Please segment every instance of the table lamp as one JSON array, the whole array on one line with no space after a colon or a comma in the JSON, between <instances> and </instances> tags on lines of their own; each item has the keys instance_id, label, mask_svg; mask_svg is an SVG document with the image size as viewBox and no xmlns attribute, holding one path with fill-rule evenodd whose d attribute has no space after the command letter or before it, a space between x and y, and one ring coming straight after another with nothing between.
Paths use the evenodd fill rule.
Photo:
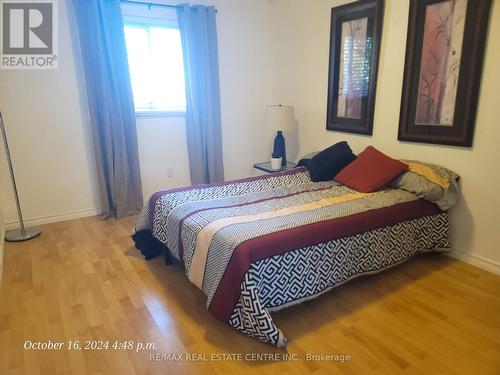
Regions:
<instances>
[{"instance_id":1,"label":"table lamp","mask_svg":"<svg viewBox=\"0 0 500 375\"><path fill-rule=\"evenodd\" d=\"M273 154L273 158L277 158L282 157L282 166L286 166L287 163L286 156L285 139L283 135L283 132L292 130L295 122L294 115L294 106L281 105L269 105L267 108L267 115L266 122L269 129L278 132L274 140Z\"/></svg>"}]
</instances>

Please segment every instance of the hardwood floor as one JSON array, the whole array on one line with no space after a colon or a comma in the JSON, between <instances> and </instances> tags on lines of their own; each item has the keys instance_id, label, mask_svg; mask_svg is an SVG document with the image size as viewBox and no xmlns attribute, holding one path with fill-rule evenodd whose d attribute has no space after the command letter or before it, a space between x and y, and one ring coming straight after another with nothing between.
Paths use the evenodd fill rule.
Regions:
<instances>
[{"instance_id":1,"label":"hardwood floor","mask_svg":"<svg viewBox=\"0 0 500 375\"><path fill-rule=\"evenodd\" d=\"M283 373L410 374L500 374L500 277L437 253L423 255L384 273L354 280L314 300L274 314L276 321L290 341L285 351L255 341L214 319L205 309L205 299L202 293L187 280L179 266L164 267L161 258L146 262L134 248L129 235L135 218L103 221L97 218L88 218L43 226L42 237L23 243L7 243L0 295L0 374L199 374L251 373L268 374ZM239 353L243 356L264 353L295 355L295 361L151 361L151 353L200 354ZM110 341L108 350L68 350L68 341L78 341L84 346L86 340ZM27 340L34 342L64 342L65 348L57 350L23 349ZM351 360L343 362L305 360L308 354L348 354ZM133 341L131 350L110 347L115 342ZM135 351L135 343L153 343L158 348Z\"/></svg>"}]
</instances>

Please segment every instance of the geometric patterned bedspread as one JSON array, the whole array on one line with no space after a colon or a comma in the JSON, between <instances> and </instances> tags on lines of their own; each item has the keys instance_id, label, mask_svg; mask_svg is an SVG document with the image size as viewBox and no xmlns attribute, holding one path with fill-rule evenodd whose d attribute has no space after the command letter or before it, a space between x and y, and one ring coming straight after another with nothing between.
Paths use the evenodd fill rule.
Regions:
<instances>
[{"instance_id":1,"label":"geometric patterned bedspread","mask_svg":"<svg viewBox=\"0 0 500 375\"><path fill-rule=\"evenodd\" d=\"M291 171L209 185L202 185L154 193L138 219L133 236L137 247L144 251L137 240L139 235L149 235L182 264L189 279L207 295L207 309L216 317L244 333L263 342L282 347L286 345L286 338L272 320L271 312L313 298L351 279L367 273L379 272L402 262L419 252L449 248L448 235L448 215L434 204L402 189L389 189L369 194L359 193L335 182L312 182L305 168L296 168Z\"/></svg>"},{"instance_id":2,"label":"geometric patterned bedspread","mask_svg":"<svg viewBox=\"0 0 500 375\"><path fill-rule=\"evenodd\" d=\"M443 250L449 248L448 235L448 216L446 211L438 214L401 223L391 226L336 240L325 242L261 260L252 264L241 284L241 296L229 320L231 326L261 341L281 347L286 345L286 338L274 323L269 312L274 311L314 298L347 281L362 275L379 272L405 261L417 253L433 250Z\"/></svg>"}]
</instances>

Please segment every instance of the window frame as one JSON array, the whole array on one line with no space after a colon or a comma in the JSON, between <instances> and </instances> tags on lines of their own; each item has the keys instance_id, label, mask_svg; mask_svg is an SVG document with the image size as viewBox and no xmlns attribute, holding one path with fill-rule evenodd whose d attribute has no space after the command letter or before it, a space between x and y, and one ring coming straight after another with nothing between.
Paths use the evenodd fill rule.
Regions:
<instances>
[{"instance_id":1,"label":"window frame","mask_svg":"<svg viewBox=\"0 0 500 375\"><path fill-rule=\"evenodd\" d=\"M127 26L140 28L145 30L148 34L148 40L149 44L148 49L151 51L150 27L161 27L161 28L180 30L176 20L162 19L151 17L136 16L124 15L123 23L124 27L124 33ZM147 118L170 117L186 117L186 109L182 110L154 110L153 108L141 110L136 109L134 102L134 110L136 118ZM129 59L127 55L127 64Z\"/></svg>"}]
</instances>

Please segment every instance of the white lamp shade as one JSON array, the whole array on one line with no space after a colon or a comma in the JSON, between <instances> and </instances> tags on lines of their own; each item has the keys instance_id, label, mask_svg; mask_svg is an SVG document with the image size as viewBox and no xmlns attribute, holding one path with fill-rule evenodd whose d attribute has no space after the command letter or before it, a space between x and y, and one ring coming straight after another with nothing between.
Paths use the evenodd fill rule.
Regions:
<instances>
[{"instance_id":1,"label":"white lamp shade","mask_svg":"<svg viewBox=\"0 0 500 375\"><path fill-rule=\"evenodd\" d=\"M268 128L274 131L288 131L292 130L295 122L294 113L294 107L285 105L271 105L267 107L267 117L266 121Z\"/></svg>"}]
</instances>

